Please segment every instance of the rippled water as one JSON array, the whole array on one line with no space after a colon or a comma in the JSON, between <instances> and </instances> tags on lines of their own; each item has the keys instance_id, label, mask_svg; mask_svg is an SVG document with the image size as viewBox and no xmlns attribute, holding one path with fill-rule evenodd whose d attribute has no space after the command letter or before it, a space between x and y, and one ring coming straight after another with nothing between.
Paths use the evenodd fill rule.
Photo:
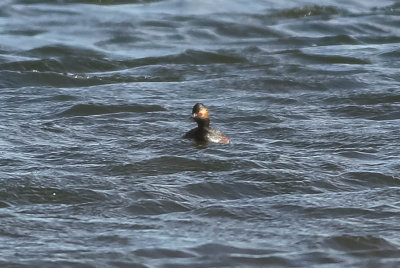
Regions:
<instances>
[{"instance_id":1,"label":"rippled water","mask_svg":"<svg viewBox=\"0 0 400 268\"><path fill-rule=\"evenodd\" d=\"M168 0L163 1L7 0L0 3L0 167L0 266L8 267L398 267L400 263L400 148L399 144L400 102L400 5L395 1L349 0L314 1ZM210 144L202 148L180 137L195 124L188 119L192 108L197 101L209 106L213 124L231 139L231 145Z\"/></svg>"}]
</instances>

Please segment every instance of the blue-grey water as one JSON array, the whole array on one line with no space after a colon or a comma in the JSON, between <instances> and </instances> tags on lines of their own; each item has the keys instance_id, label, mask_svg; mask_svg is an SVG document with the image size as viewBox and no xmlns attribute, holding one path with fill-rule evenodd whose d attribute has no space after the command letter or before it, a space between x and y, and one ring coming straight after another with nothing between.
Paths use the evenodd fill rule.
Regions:
<instances>
[{"instance_id":1,"label":"blue-grey water","mask_svg":"<svg viewBox=\"0 0 400 268\"><path fill-rule=\"evenodd\" d=\"M273 0L166 0L162 1L62 0L2 0L0 7L0 267L400 267L400 5L398 1L342 0L277 1ZM181 137L196 124L189 119L192 106L199 101L209 107L212 124L231 139L231 145L211 144L199 146Z\"/></svg>"}]
</instances>

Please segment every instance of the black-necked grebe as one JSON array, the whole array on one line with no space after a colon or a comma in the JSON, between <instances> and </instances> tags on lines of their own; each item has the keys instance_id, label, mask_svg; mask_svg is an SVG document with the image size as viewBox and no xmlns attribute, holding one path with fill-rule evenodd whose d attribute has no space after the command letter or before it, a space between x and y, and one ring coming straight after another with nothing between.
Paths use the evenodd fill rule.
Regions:
<instances>
[{"instance_id":1,"label":"black-necked grebe","mask_svg":"<svg viewBox=\"0 0 400 268\"><path fill-rule=\"evenodd\" d=\"M210 128L210 121L209 117L208 110L202 103L198 103L193 106L192 112L192 117L194 121L198 124L198 127L191 130L187 132L184 136L184 138L193 139L198 142L206 142L211 141L209 142L223 143L227 144L231 141L219 131L214 129Z\"/></svg>"}]
</instances>

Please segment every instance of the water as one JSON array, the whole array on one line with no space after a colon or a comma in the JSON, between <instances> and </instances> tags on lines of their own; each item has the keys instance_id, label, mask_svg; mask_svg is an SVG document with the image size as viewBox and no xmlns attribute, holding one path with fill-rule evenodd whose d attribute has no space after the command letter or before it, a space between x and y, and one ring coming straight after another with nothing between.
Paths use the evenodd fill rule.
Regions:
<instances>
[{"instance_id":1,"label":"water","mask_svg":"<svg viewBox=\"0 0 400 268\"><path fill-rule=\"evenodd\" d=\"M21 0L11 0L0 3L0 145L0 267L398 267L400 263L400 145L400 71L400 5L394 1L324 1L197 1L181 0L147 1ZM200 147L180 137L195 125L188 118L195 102L202 102L209 107L213 125L232 139L230 145L212 144Z\"/></svg>"}]
</instances>

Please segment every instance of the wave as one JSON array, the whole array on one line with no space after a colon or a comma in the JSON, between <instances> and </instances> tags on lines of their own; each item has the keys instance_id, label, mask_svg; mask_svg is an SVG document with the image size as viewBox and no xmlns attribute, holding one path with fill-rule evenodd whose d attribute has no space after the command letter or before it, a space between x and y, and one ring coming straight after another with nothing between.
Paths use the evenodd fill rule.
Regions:
<instances>
[{"instance_id":1,"label":"wave","mask_svg":"<svg viewBox=\"0 0 400 268\"><path fill-rule=\"evenodd\" d=\"M153 199L151 200L141 200L137 201L125 207L124 210L127 213L133 215L158 215L176 212L185 212L191 209L190 208L181 203L183 202L178 202L171 200L164 199L158 200Z\"/></svg>"},{"instance_id":2,"label":"wave","mask_svg":"<svg viewBox=\"0 0 400 268\"><path fill-rule=\"evenodd\" d=\"M352 103L359 105L359 106L370 105L389 104L387 105L395 104L400 102L400 96L397 92L393 91L394 92L375 92L356 94L340 96L331 96L326 99L327 103L343 104L347 104Z\"/></svg>"},{"instance_id":3,"label":"wave","mask_svg":"<svg viewBox=\"0 0 400 268\"><path fill-rule=\"evenodd\" d=\"M69 57L67 56L76 57L82 57L95 58L104 57L104 54L96 50L78 46L72 46L64 44L54 44L50 45L47 45L28 50L23 53L28 56L45 58L52 57Z\"/></svg>"},{"instance_id":4,"label":"wave","mask_svg":"<svg viewBox=\"0 0 400 268\"><path fill-rule=\"evenodd\" d=\"M171 55L156 57L148 57L129 60L118 60L106 59L104 55L98 54L90 50L77 51L76 55L70 50L74 48L60 46L45 47L33 50L29 53L45 58L39 59L26 59L18 61L8 62L0 64L0 87L7 87L11 88L29 86L79 87L119 83L150 82L179 82L186 79L185 74L191 75L196 74L197 67L193 68L193 66L214 64L228 64L245 63L247 59L237 54L220 51L213 52L190 50L180 53ZM182 72L181 68L169 68L168 65L186 65ZM152 68L140 69L140 67L152 66ZM91 52L87 56L87 51Z\"/></svg>"},{"instance_id":5,"label":"wave","mask_svg":"<svg viewBox=\"0 0 400 268\"><path fill-rule=\"evenodd\" d=\"M154 157L150 159L128 164L118 165L112 166L108 168L110 173L114 175L122 175L135 174L147 176L158 176L164 174L171 174L192 171L217 171L230 170L231 164L227 161L212 160L190 159L184 157L172 156L163 156L159 157Z\"/></svg>"},{"instance_id":6,"label":"wave","mask_svg":"<svg viewBox=\"0 0 400 268\"><path fill-rule=\"evenodd\" d=\"M271 40L271 44L278 45L286 45L290 47L294 45L301 47L324 46L348 45L359 45L363 44L362 36L356 36L348 34L335 34L328 36L317 37L301 36L293 36L283 37L275 40Z\"/></svg>"},{"instance_id":7,"label":"wave","mask_svg":"<svg viewBox=\"0 0 400 268\"><path fill-rule=\"evenodd\" d=\"M394 187L399 185L400 181L400 179L393 176L375 172L349 172L345 174L343 179L346 184L361 187L371 188L380 187Z\"/></svg>"},{"instance_id":8,"label":"wave","mask_svg":"<svg viewBox=\"0 0 400 268\"><path fill-rule=\"evenodd\" d=\"M154 112L165 111L165 108L158 105L144 105L140 104L122 105L113 105L91 104L78 104L58 114L58 116L62 117L69 116L86 116L107 114L118 113L141 113Z\"/></svg>"},{"instance_id":9,"label":"wave","mask_svg":"<svg viewBox=\"0 0 400 268\"><path fill-rule=\"evenodd\" d=\"M396 120L400 119L400 111L396 106L392 105L388 106L389 105L343 105L339 107L335 107L330 109L332 115L337 116L355 118L359 118L376 121L383 121Z\"/></svg>"},{"instance_id":10,"label":"wave","mask_svg":"<svg viewBox=\"0 0 400 268\"><path fill-rule=\"evenodd\" d=\"M363 236L349 235L343 235L339 236L335 236L327 238L323 243L332 249L344 251L349 253L353 252L353 253L358 255L373 256L377 257L383 254L388 258L387 254L394 255L397 257L400 253L400 251L397 246L391 243L387 240L383 238L370 235Z\"/></svg>"},{"instance_id":11,"label":"wave","mask_svg":"<svg viewBox=\"0 0 400 268\"><path fill-rule=\"evenodd\" d=\"M286 9L275 10L271 10L271 15L278 18L293 19L297 19L302 18L319 16L327 18L338 15L345 15L350 13L347 10L335 7L335 6L308 5L308 6Z\"/></svg>"},{"instance_id":12,"label":"wave","mask_svg":"<svg viewBox=\"0 0 400 268\"><path fill-rule=\"evenodd\" d=\"M185 248L175 250L159 247L144 249L139 249L134 251L134 255L138 257L152 259L161 259L168 260L168 266L175 267L180 267L183 262L187 267L205 266L209 267L230 266L236 266L241 265L246 266L250 265L263 266L269 266L273 265L278 266L293 266L294 264L290 259L276 250L263 249L259 248L235 247L228 244L216 243L203 243L195 247Z\"/></svg>"},{"instance_id":13,"label":"wave","mask_svg":"<svg viewBox=\"0 0 400 268\"><path fill-rule=\"evenodd\" d=\"M130 61L125 61L128 67L134 67L150 65L180 64L185 64L202 65L223 63L228 64L238 63L242 63L248 61L244 57L237 55L231 55L221 50L221 51L212 52L195 50L186 50L185 52L177 54L165 56L157 57L150 57L132 60Z\"/></svg>"},{"instance_id":14,"label":"wave","mask_svg":"<svg viewBox=\"0 0 400 268\"><path fill-rule=\"evenodd\" d=\"M213 52L209 51L193 50L189 49L181 53L157 57L151 57L139 58L131 60L114 60L106 59L107 56L95 50L76 47L72 47L63 45L46 46L30 50L25 54L35 57L40 57L44 59L40 60L23 61L2 65L0 65L1 69L17 70L21 71L34 69L42 71L77 72L84 71L88 72L103 71L110 71L129 68L151 65L180 64L196 64L236 63L242 63L248 61L244 57L221 50Z\"/></svg>"},{"instance_id":15,"label":"wave","mask_svg":"<svg viewBox=\"0 0 400 268\"><path fill-rule=\"evenodd\" d=\"M163 258L169 258L167 259L176 258L189 258L196 257L196 255L185 250L175 250L163 248L150 248L148 249L139 249L134 251L133 254L136 256L140 257L153 258L158 258L156 259Z\"/></svg>"},{"instance_id":16,"label":"wave","mask_svg":"<svg viewBox=\"0 0 400 268\"><path fill-rule=\"evenodd\" d=\"M399 4L385 2L333 0L328 4L305 5L299 1L192 1L170 0L155 4L146 4L153 1L25 0L8 0L14 4L0 4L0 15L7 23L3 30L0 54L1 130L0 144L4 151L0 163L0 200L3 246L1 266L96 266L181 267L352 266L372 261L383 265L398 260L399 252L390 236L398 227L399 195L398 126L400 97L397 86L398 82ZM212 144L200 148L180 137L195 124L188 119L191 107L196 101L208 104L215 123L227 131L234 142L231 146Z\"/></svg>"},{"instance_id":17,"label":"wave","mask_svg":"<svg viewBox=\"0 0 400 268\"><path fill-rule=\"evenodd\" d=\"M270 195L274 194L276 187L274 187L270 184L266 184L262 185L256 182L242 182L240 181L228 183L211 182L203 181L205 182L194 183L188 184L181 189L188 194L196 196L203 198L209 198L221 200L231 200L243 198L256 198ZM206 211L215 211L211 208L207 208Z\"/></svg>"},{"instance_id":18,"label":"wave","mask_svg":"<svg viewBox=\"0 0 400 268\"><path fill-rule=\"evenodd\" d=\"M160 2L164 0L103 0L99 1L85 0L57 0L56 4L82 4L103 5L112 5L133 4L143 4L155 2ZM54 4L54 1L50 0L16 0L15 2L26 5L35 4Z\"/></svg>"},{"instance_id":19,"label":"wave","mask_svg":"<svg viewBox=\"0 0 400 268\"><path fill-rule=\"evenodd\" d=\"M18 71L0 71L0 87L7 88L32 87L35 86L44 86L68 88L73 87L86 87L109 84L130 83L165 82L180 82L183 78L180 76L171 75L168 73L160 76L156 74L154 76L150 75L128 75L116 73L109 73L93 75L81 73L82 74L49 72L39 72L35 70L22 72Z\"/></svg>"},{"instance_id":20,"label":"wave","mask_svg":"<svg viewBox=\"0 0 400 268\"><path fill-rule=\"evenodd\" d=\"M299 53L293 54L293 56L304 61L307 61L308 63L325 64L359 64L363 65L366 64L371 64L370 60L355 57L336 55L331 55L313 54L301 52L302 53Z\"/></svg>"},{"instance_id":21,"label":"wave","mask_svg":"<svg viewBox=\"0 0 400 268\"><path fill-rule=\"evenodd\" d=\"M10 71L29 72L29 71L34 72L41 73L45 72L62 73L60 74L69 73L92 72L106 71L110 71L118 69L118 64L113 63L109 61L88 57L83 58L81 57L73 57L69 58L65 58L59 59L50 58L38 60L26 60L2 64L0 66L1 69Z\"/></svg>"},{"instance_id":22,"label":"wave","mask_svg":"<svg viewBox=\"0 0 400 268\"><path fill-rule=\"evenodd\" d=\"M9 206L29 204L78 204L102 201L109 199L107 195L101 192L87 189L80 189L76 187L73 189L65 189L49 187L31 186L26 186L22 185L20 186L6 186L0 193L0 198L5 206Z\"/></svg>"}]
</instances>

